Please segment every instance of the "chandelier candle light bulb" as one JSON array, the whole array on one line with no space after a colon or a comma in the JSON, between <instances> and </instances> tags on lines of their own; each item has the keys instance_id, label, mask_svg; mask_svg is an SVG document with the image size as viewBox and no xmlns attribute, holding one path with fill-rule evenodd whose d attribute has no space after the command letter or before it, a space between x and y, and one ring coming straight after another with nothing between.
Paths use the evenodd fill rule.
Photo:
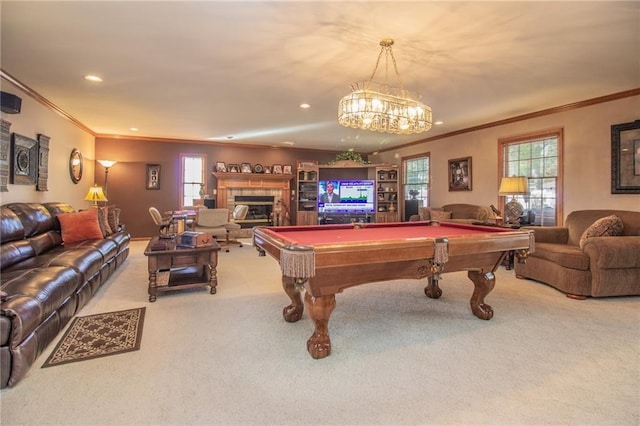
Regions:
<instances>
[{"instance_id":1,"label":"chandelier candle light bulb","mask_svg":"<svg viewBox=\"0 0 640 426\"><path fill-rule=\"evenodd\" d=\"M394 134L411 134L420 133L430 130L432 123L431 107L411 98L403 88L391 47L395 41L391 39L385 39L380 42L381 50L373 72L368 81L355 83L351 86L352 92L341 99L338 108L338 120L341 125L348 127ZM388 69L389 59L391 59L399 84L398 88L390 87L387 74L385 84L374 83L373 81L383 54L385 58L385 69Z\"/></svg>"}]
</instances>

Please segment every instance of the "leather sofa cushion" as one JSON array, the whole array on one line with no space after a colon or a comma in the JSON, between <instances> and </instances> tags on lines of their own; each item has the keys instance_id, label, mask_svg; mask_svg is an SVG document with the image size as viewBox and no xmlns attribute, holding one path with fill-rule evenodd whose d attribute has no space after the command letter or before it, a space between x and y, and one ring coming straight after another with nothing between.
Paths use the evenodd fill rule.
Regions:
<instances>
[{"instance_id":1,"label":"leather sofa cushion","mask_svg":"<svg viewBox=\"0 0 640 426\"><path fill-rule=\"evenodd\" d=\"M13 211L19 218L24 228L24 236L28 238L38 234L44 233L53 229L53 218L47 209L42 204L34 203L13 203L5 205L5 206Z\"/></svg>"},{"instance_id":2,"label":"leather sofa cushion","mask_svg":"<svg viewBox=\"0 0 640 426\"><path fill-rule=\"evenodd\" d=\"M128 247L131 238L129 233L123 232L117 232L107 237L106 239L113 241L118 245L118 252L122 251L125 247Z\"/></svg>"},{"instance_id":3,"label":"leather sofa cushion","mask_svg":"<svg viewBox=\"0 0 640 426\"><path fill-rule=\"evenodd\" d=\"M28 240L21 240L4 243L0 246L0 263L3 274L6 269L35 256L35 250Z\"/></svg>"},{"instance_id":4,"label":"leather sofa cushion","mask_svg":"<svg viewBox=\"0 0 640 426\"><path fill-rule=\"evenodd\" d=\"M50 202L48 203L44 203L43 205L49 212L52 215L54 224L53 225L53 229L57 231L61 230L59 221L56 216L63 213L70 213L75 211L73 207L70 204L58 202Z\"/></svg>"},{"instance_id":5,"label":"leather sofa cushion","mask_svg":"<svg viewBox=\"0 0 640 426\"><path fill-rule=\"evenodd\" d=\"M3 270L3 275L5 271L10 271L57 266L71 267L81 274L82 282L86 281L99 272L103 264L103 256L97 249L90 247L72 247L68 249L64 247L58 247L46 253L28 259Z\"/></svg>"},{"instance_id":6,"label":"leather sofa cushion","mask_svg":"<svg viewBox=\"0 0 640 426\"><path fill-rule=\"evenodd\" d=\"M108 261L116 256L119 250L119 246L113 239L105 238L106 239L94 240L86 240L79 242L75 244L70 247L64 246L68 249L73 248L73 249L80 248L92 248L98 251L102 254L103 259L103 263L108 263Z\"/></svg>"},{"instance_id":7,"label":"leather sofa cushion","mask_svg":"<svg viewBox=\"0 0 640 426\"><path fill-rule=\"evenodd\" d=\"M73 296L75 289L82 285L82 277L70 267L55 266L53 267L37 268L11 272L2 274L2 289L8 293L8 297L2 304L2 315L8 317L11 322L9 331L7 321L0 322L0 341L4 347L9 339L15 347L21 342L68 299Z\"/></svg>"},{"instance_id":8,"label":"leather sofa cushion","mask_svg":"<svg viewBox=\"0 0 640 426\"><path fill-rule=\"evenodd\" d=\"M545 259L567 268L588 271L589 269L589 256L587 255L577 246L563 244L541 243L536 241L535 246L535 251L529 256Z\"/></svg>"},{"instance_id":9,"label":"leather sofa cushion","mask_svg":"<svg viewBox=\"0 0 640 426\"><path fill-rule=\"evenodd\" d=\"M61 245L62 243L61 235L56 231L48 231L48 232L33 237L29 239L29 242L34 249L35 255L39 255L45 253L50 250Z\"/></svg>"},{"instance_id":10,"label":"leather sofa cushion","mask_svg":"<svg viewBox=\"0 0 640 426\"><path fill-rule=\"evenodd\" d=\"M0 207L0 240L3 244L12 241L20 240L24 239L25 231L24 233L24 228L18 216L10 209L4 206Z\"/></svg>"}]
</instances>

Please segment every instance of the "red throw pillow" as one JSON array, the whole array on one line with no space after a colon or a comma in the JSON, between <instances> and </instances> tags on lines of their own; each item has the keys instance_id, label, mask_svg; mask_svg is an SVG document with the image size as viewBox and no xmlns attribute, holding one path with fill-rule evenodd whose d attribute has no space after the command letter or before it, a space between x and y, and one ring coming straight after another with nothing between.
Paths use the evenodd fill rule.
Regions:
<instances>
[{"instance_id":1,"label":"red throw pillow","mask_svg":"<svg viewBox=\"0 0 640 426\"><path fill-rule=\"evenodd\" d=\"M85 211L61 214L57 216L61 225L62 237L63 243L67 244L90 239L102 239L103 235L99 225L97 209L83 210Z\"/></svg>"}]
</instances>

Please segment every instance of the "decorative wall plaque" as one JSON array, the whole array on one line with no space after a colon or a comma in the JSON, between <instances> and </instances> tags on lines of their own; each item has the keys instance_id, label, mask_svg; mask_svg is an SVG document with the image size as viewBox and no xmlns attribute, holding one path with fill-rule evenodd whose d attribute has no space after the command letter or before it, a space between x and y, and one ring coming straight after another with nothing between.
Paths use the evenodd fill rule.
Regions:
<instances>
[{"instance_id":1,"label":"decorative wall plaque","mask_svg":"<svg viewBox=\"0 0 640 426\"><path fill-rule=\"evenodd\" d=\"M36 189L39 191L48 191L48 166L49 146L50 138L47 136L42 134L38 134L38 167L37 184Z\"/></svg>"},{"instance_id":2,"label":"decorative wall plaque","mask_svg":"<svg viewBox=\"0 0 640 426\"><path fill-rule=\"evenodd\" d=\"M38 160L38 143L36 140L14 133L13 132L12 139L11 172L11 184L30 185L35 184L36 180Z\"/></svg>"},{"instance_id":3,"label":"decorative wall plaque","mask_svg":"<svg viewBox=\"0 0 640 426\"><path fill-rule=\"evenodd\" d=\"M0 152L0 192L8 192L8 188L10 169L10 129L11 123L1 119Z\"/></svg>"}]
</instances>

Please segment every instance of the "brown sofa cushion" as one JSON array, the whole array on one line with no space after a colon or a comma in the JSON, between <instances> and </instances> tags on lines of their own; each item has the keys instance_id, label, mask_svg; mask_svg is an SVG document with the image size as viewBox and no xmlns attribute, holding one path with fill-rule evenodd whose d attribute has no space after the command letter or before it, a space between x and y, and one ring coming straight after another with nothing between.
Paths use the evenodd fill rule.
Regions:
<instances>
[{"instance_id":1,"label":"brown sofa cushion","mask_svg":"<svg viewBox=\"0 0 640 426\"><path fill-rule=\"evenodd\" d=\"M589 270L590 261L589 256L582 251L578 246L560 244L540 243L536 241L535 251L529 256L548 260L566 268L586 271Z\"/></svg>"},{"instance_id":2,"label":"brown sofa cushion","mask_svg":"<svg viewBox=\"0 0 640 426\"><path fill-rule=\"evenodd\" d=\"M109 207L100 207L96 210L98 210L98 219L100 228L104 237L110 236L113 232L109 224L108 219L108 213Z\"/></svg>"},{"instance_id":3,"label":"brown sofa cushion","mask_svg":"<svg viewBox=\"0 0 640 426\"><path fill-rule=\"evenodd\" d=\"M88 239L99 239L103 238L103 234L100 228L98 220L98 209L90 209L83 211L58 215L58 220L60 221L62 232L62 239L64 244L70 244Z\"/></svg>"},{"instance_id":4,"label":"brown sofa cushion","mask_svg":"<svg viewBox=\"0 0 640 426\"><path fill-rule=\"evenodd\" d=\"M450 219L452 216L452 212L443 211L431 210L430 212L430 216L431 220L436 221L440 221Z\"/></svg>"},{"instance_id":5,"label":"brown sofa cushion","mask_svg":"<svg viewBox=\"0 0 640 426\"><path fill-rule=\"evenodd\" d=\"M585 230L580 239L579 246L583 248L586 240L591 237L614 236L621 236L625 228L622 221L617 215L610 215L605 217L604 217L597 220L589 227Z\"/></svg>"}]
</instances>

